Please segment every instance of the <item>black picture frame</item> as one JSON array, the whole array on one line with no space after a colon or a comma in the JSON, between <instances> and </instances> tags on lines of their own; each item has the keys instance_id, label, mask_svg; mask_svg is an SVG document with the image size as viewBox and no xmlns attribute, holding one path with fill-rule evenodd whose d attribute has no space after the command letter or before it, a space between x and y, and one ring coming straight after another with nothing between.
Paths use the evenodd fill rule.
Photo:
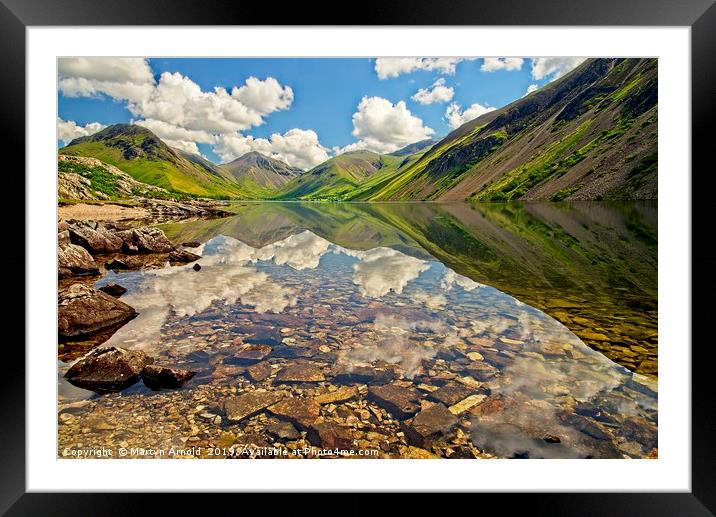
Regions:
<instances>
[{"instance_id":1,"label":"black picture frame","mask_svg":"<svg viewBox=\"0 0 716 517\"><path fill-rule=\"evenodd\" d=\"M713 234L710 216L714 181L712 150L716 137L714 129L716 60L716 6L713 0L507 0L495 1L473 0L391 2L368 0L337 24L332 20L322 20L329 25L342 25L349 18L351 25L428 25L683 26L691 28L692 171L667 171L663 173L682 175L692 185L692 279L692 306L692 490L688 493L653 493L509 494L511 508L526 505L532 514L567 515L713 515L716 511L716 470L715 421L709 381L713 355L709 320L711 309L709 297L716 286L713 273L716 257L709 237ZM4 149L14 149L15 171L25 170L25 107L28 100L25 91L26 44L25 31L28 26L132 25L294 25L304 22L314 26L321 13L335 13L340 4L314 1L308 10L305 4L285 4L268 15L265 5L223 0L154 0L0 0L0 61L5 77L0 83L3 105L1 121ZM9 515L121 515L150 509L150 494L25 493L25 394L24 349L17 344L25 338L22 329L15 342L5 342L6 363L2 376L2 415L0 419L0 462L3 470L0 485L0 512ZM27 274L24 255L25 227L16 223L8 231L15 253L1 256L3 271L10 272L19 284L19 270ZM164 493L159 496L164 514L181 507L180 514L206 510L210 500ZM342 511L360 512L366 496L350 495L340 502ZM22 212L28 190L17 172L12 181L13 197L20 200ZM422 504L420 497L401 503L401 513L409 512L411 504ZM482 494L480 507L498 496ZM16 313L24 310L24 304L14 303ZM217 496L211 495L211 505L215 504Z\"/></svg>"}]
</instances>

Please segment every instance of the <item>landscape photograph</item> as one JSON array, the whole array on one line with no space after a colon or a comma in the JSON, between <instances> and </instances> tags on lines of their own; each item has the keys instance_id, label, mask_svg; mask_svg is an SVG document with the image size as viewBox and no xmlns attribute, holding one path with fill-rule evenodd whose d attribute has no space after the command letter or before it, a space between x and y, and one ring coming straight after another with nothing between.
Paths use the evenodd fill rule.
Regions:
<instances>
[{"instance_id":1,"label":"landscape photograph","mask_svg":"<svg viewBox=\"0 0 716 517\"><path fill-rule=\"evenodd\" d=\"M57 458L69 459L658 459L658 60L652 57L455 57L246 58L68 57L57 58Z\"/></svg>"}]
</instances>

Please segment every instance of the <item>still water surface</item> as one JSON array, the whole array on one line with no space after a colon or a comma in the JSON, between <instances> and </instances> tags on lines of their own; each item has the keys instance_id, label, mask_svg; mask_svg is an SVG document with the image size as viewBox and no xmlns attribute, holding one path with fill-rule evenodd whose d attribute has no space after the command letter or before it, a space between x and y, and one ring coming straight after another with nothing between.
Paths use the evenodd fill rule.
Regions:
<instances>
[{"instance_id":1,"label":"still water surface","mask_svg":"<svg viewBox=\"0 0 716 517\"><path fill-rule=\"evenodd\" d=\"M656 205L650 204L504 204L498 205L243 203L233 218L173 223L160 226L174 243L200 241L201 271L184 266L108 274L96 283L118 282L129 290L122 298L140 314L119 330L106 344L145 350L160 363L195 369L198 375L178 391L151 392L140 383L121 394L98 396L67 384L61 376L71 363L60 362L60 402L91 399L90 411L75 418L84 443L165 447L191 444L231 446L245 439L296 448L304 444L312 424L290 419L302 436L278 435L275 428L287 419L269 409L238 421L222 409L227 400L255 390L274 391L306 403L351 385L360 387L348 400L316 405L315 421L338 427L354 447L375 448L384 457L410 457L417 449L444 457L643 457L656 455L657 403ZM246 344L269 345L271 352L261 361L270 367L268 378L254 381L235 355ZM415 406L404 415L370 392L380 386L391 386ZM67 425L60 428L60 447L78 442ZM411 437L411 426L422 418L429 439ZM389 372L391 380L352 375L370 371ZM434 404L441 404L448 412L435 414Z\"/></svg>"}]
</instances>

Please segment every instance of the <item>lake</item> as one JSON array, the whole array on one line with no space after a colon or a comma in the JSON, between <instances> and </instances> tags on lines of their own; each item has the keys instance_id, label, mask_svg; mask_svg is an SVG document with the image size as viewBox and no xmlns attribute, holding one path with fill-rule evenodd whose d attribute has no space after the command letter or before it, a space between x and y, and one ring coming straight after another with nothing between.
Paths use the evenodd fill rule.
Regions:
<instances>
[{"instance_id":1,"label":"lake","mask_svg":"<svg viewBox=\"0 0 716 517\"><path fill-rule=\"evenodd\" d=\"M153 391L140 383L119 394L97 395L70 385L61 377L76 356L66 354L59 363L59 402L73 408L59 429L59 449L80 444L148 449L148 457L164 457L160 451L191 446L194 457L241 457L279 448L299 457L314 457L310 447L372 451L370 457L525 458L657 457L658 306L657 301L657 203L347 204L348 203L233 203L234 217L159 224L173 244L198 243L200 271L190 265L108 273L95 284L119 283L129 291L121 298L140 313L105 343L145 351L161 362L198 372L182 389Z\"/></svg>"}]
</instances>

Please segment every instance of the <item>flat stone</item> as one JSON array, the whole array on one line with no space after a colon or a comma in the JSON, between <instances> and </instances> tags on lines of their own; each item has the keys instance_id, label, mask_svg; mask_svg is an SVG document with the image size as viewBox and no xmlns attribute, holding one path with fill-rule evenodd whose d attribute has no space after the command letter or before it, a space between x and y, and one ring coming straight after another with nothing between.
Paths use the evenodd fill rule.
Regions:
<instances>
[{"instance_id":1,"label":"flat stone","mask_svg":"<svg viewBox=\"0 0 716 517\"><path fill-rule=\"evenodd\" d=\"M320 405L312 399L291 397L293 398L287 398L267 408L269 412L278 417L289 421L302 430L307 431L320 415Z\"/></svg>"},{"instance_id":2,"label":"flat stone","mask_svg":"<svg viewBox=\"0 0 716 517\"><path fill-rule=\"evenodd\" d=\"M137 316L137 312L132 307L101 291L81 284L74 284L58 293L58 332L60 336L67 338L88 335L102 330L120 326Z\"/></svg>"},{"instance_id":3,"label":"flat stone","mask_svg":"<svg viewBox=\"0 0 716 517\"><path fill-rule=\"evenodd\" d=\"M421 411L413 418L405 421L401 425L410 444L425 448L437 441L450 439L453 434L458 422L457 418L443 404L437 403Z\"/></svg>"},{"instance_id":4,"label":"flat stone","mask_svg":"<svg viewBox=\"0 0 716 517\"><path fill-rule=\"evenodd\" d=\"M389 369L378 369L368 366L357 366L349 369L345 368L341 369L335 373L334 379L336 383L343 384L358 384L379 385L386 384L394 379L394 371Z\"/></svg>"},{"instance_id":5,"label":"flat stone","mask_svg":"<svg viewBox=\"0 0 716 517\"><path fill-rule=\"evenodd\" d=\"M173 389L178 388L195 375L195 371L188 370L155 365L148 365L142 370L141 375L143 381L146 386L153 390L166 389Z\"/></svg>"},{"instance_id":6,"label":"flat stone","mask_svg":"<svg viewBox=\"0 0 716 517\"><path fill-rule=\"evenodd\" d=\"M266 428L267 432L279 439L286 440L296 440L301 437L301 433L290 422L281 421L277 422L271 422Z\"/></svg>"},{"instance_id":7,"label":"flat stone","mask_svg":"<svg viewBox=\"0 0 716 517\"><path fill-rule=\"evenodd\" d=\"M270 392L266 391L264 392L252 391L231 398L225 401L224 406L227 419L233 422L239 422L258 413L269 406L276 403L284 397L284 392L280 392L274 391Z\"/></svg>"},{"instance_id":8,"label":"flat stone","mask_svg":"<svg viewBox=\"0 0 716 517\"><path fill-rule=\"evenodd\" d=\"M312 349L307 347L293 346L289 346L284 344L280 344L274 347L270 357L290 359L305 358L309 358L314 356L316 352Z\"/></svg>"},{"instance_id":9,"label":"flat stone","mask_svg":"<svg viewBox=\"0 0 716 517\"><path fill-rule=\"evenodd\" d=\"M458 402L450 406L449 409L450 412L455 415L459 415L471 409L484 401L488 397L483 394L473 394Z\"/></svg>"},{"instance_id":10,"label":"flat stone","mask_svg":"<svg viewBox=\"0 0 716 517\"><path fill-rule=\"evenodd\" d=\"M58 277L61 278L84 275L95 275L99 273L99 269L93 258L85 248L71 243L61 243L58 248Z\"/></svg>"},{"instance_id":11,"label":"flat stone","mask_svg":"<svg viewBox=\"0 0 716 517\"><path fill-rule=\"evenodd\" d=\"M524 341L512 339L503 336L499 338L499 341L506 345L515 346L524 345Z\"/></svg>"},{"instance_id":12,"label":"flat stone","mask_svg":"<svg viewBox=\"0 0 716 517\"><path fill-rule=\"evenodd\" d=\"M314 397L314 400L320 404L325 404L349 401L358 397L359 391L356 386L341 386L336 391L323 393Z\"/></svg>"},{"instance_id":13,"label":"flat stone","mask_svg":"<svg viewBox=\"0 0 716 517\"><path fill-rule=\"evenodd\" d=\"M484 357L478 352L473 352L469 352L465 355L472 361L483 361Z\"/></svg>"},{"instance_id":14,"label":"flat stone","mask_svg":"<svg viewBox=\"0 0 716 517\"><path fill-rule=\"evenodd\" d=\"M143 369L153 362L152 358L142 351L136 350L129 350L112 346L94 349L70 367L64 376L70 383L78 387L101 393L119 391L128 387L137 382Z\"/></svg>"},{"instance_id":15,"label":"flat stone","mask_svg":"<svg viewBox=\"0 0 716 517\"><path fill-rule=\"evenodd\" d=\"M420 409L420 394L415 389L411 388L397 386L393 384L379 386L370 386L368 392L368 399L390 412L396 419L403 420L416 414Z\"/></svg>"},{"instance_id":16,"label":"flat stone","mask_svg":"<svg viewBox=\"0 0 716 517\"><path fill-rule=\"evenodd\" d=\"M352 436L349 430L334 423L328 422L324 422L311 425L307 432L306 437L311 444L326 449L351 449L352 445Z\"/></svg>"},{"instance_id":17,"label":"flat stone","mask_svg":"<svg viewBox=\"0 0 716 517\"><path fill-rule=\"evenodd\" d=\"M268 345L258 344L245 344L240 346L231 358L227 358L224 362L228 364L250 365L261 361L269 355L272 351L272 347Z\"/></svg>"},{"instance_id":18,"label":"flat stone","mask_svg":"<svg viewBox=\"0 0 716 517\"><path fill-rule=\"evenodd\" d=\"M279 371L274 379L274 383L301 383L320 382L325 380L325 377L321 369L318 364L307 362L297 362L288 365Z\"/></svg>"},{"instance_id":19,"label":"flat stone","mask_svg":"<svg viewBox=\"0 0 716 517\"><path fill-rule=\"evenodd\" d=\"M201 244L200 242L194 241L190 241L182 243L182 246L188 248L196 248L200 246Z\"/></svg>"},{"instance_id":20,"label":"flat stone","mask_svg":"<svg viewBox=\"0 0 716 517\"><path fill-rule=\"evenodd\" d=\"M99 290L108 294L116 298L120 297L127 292L126 288L118 284L111 282L107 284L100 287Z\"/></svg>"},{"instance_id":21,"label":"flat stone","mask_svg":"<svg viewBox=\"0 0 716 517\"><path fill-rule=\"evenodd\" d=\"M260 382L271 376L272 370L270 363L264 361L250 366L246 368L245 373L250 380L254 382Z\"/></svg>"},{"instance_id":22,"label":"flat stone","mask_svg":"<svg viewBox=\"0 0 716 517\"><path fill-rule=\"evenodd\" d=\"M499 371L494 367L482 362L473 362L465 368L465 372L470 376L482 382L486 382L493 378Z\"/></svg>"},{"instance_id":23,"label":"flat stone","mask_svg":"<svg viewBox=\"0 0 716 517\"><path fill-rule=\"evenodd\" d=\"M610 339L606 335L601 333L590 331L579 331L579 330L574 333L579 337L584 340L599 341L607 341Z\"/></svg>"},{"instance_id":24,"label":"flat stone","mask_svg":"<svg viewBox=\"0 0 716 517\"><path fill-rule=\"evenodd\" d=\"M451 406L464 399L474 392L474 388L470 388L462 384L454 382L448 382L437 390L427 395L427 399L442 403L447 406Z\"/></svg>"}]
</instances>

